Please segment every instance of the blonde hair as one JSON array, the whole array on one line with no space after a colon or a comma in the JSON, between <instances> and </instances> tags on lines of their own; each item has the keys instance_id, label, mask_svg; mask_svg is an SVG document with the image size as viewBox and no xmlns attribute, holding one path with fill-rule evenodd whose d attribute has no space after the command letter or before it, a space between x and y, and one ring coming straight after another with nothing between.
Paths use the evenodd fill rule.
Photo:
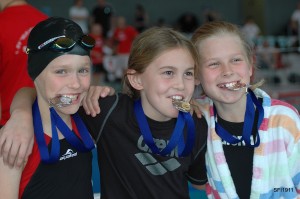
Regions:
<instances>
[{"instance_id":1,"label":"blonde hair","mask_svg":"<svg viewBox=\"0 0 300 199\"><path fill-rule=\"evenodd\" d=\"M209 22L204 24L197 29L193 35L191 40L195 45L196 46L200 45L204 40L213 36L217 36L227 34L235 35L236 36L240 39L241 43L246 55L247 62L251 65L252 65L254 70L256 69L254 61L255 59L255 54L252 46L248 41L245 35L241 32L239 27L238 26L228 22L222 21L212 21L214 22ZM258 82L254 84L253 83L252 89L256 88L260 86L264 83L264 80L262 80ZM201 54L199 51L199 58L201 61Z\"/></svg>"},{"instance_id":2,"label":"blonde hair","mask_svg":"<svg viewBox=\"0 0 300 199\"><path fill-rule=\"evenodd\" d=\"M187 50L191 55L194 60L195 64L195 75L199 74L199 58L198 53L195 47L190 40L178 32L170 28L164 27L153 27L146 30L136 37L132 45L130 54L128 62L128 69L132 69L139 74L143 73L150 63L152 62L160 55L164 52L170 50L177 48L183 48ZM140 94L139 91L135 90L131 85L127 78L128 72L124 76L124 84L123 91L133 98L139 98Z\"/></svg>"}]
</instances>

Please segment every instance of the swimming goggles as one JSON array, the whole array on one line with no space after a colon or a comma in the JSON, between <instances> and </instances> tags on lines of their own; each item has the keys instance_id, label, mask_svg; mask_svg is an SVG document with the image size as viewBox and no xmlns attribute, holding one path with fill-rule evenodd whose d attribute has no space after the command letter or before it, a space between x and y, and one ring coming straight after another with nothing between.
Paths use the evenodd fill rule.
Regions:
<instances>
[{"instance_id":1,"label":"swimming goggles","mask_svg":"<svg viewBox=\"0 0 300 199\"><path fill-rule=\"evenodd\" d=\"M87 35L83 35L77 42L72 39L68 38L64 35L60 36L58 36L50 39L41 44L35 49L26 48L26 53L28 54L33 52L37 52L46 49L51 49L60 52L65 52L69 51L74 47L76 43L78 43L83 47L90 50L91 49L93 48L95 44L95 40L91 37ZM48 45L48 48L44 48L47 47Z\"/></svg>"}]
</instances>

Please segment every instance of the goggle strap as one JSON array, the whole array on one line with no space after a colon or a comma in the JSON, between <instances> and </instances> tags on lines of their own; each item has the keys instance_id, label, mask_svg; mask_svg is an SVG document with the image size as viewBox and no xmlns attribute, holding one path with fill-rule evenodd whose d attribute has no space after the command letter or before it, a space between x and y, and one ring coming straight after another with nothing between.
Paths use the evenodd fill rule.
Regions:
<instances>
[{"instance_id":1,"label":"goggle strap","mask_svg":"<svg viewBox=\"0 0 300 199\"><path fill-rule=\"evenodd\" d=\"M43 47L57 39L64 37L66 36L64 35L60 36L58 36L50 39L46 41L40 45L38 47L39 50L43 48Z\"/></svg>"}]
</instances>

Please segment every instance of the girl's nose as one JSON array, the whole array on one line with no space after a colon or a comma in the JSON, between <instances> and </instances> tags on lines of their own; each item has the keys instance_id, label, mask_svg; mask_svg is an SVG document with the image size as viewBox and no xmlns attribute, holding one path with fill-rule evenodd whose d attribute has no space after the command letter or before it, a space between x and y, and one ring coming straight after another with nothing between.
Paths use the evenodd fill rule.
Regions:
<instances>
[{"instance_id":1,"label":"girl's nose","mask_svg":"<svg viewBox=\"0 0 300 199\"><path fill-rule=\"evenodd\" d=\"M174 81L176 81L175 84L175 88L179 90L183 90L184 88L184 80L182 76L177 76L176 80Z\"/></svg>"},{"instance_id":2,"label":"girl's nose","mask_svg":"<svg viewBox=\"0 0 300 199\"><path fill-rule=\"evenodd\" d=\"M231 64L223 64L222 69L222 74L225 78L227 76L231 76L233 73L233 71L230 65Z\"/></svg>"},{"instance_id":3,"label":"girl's nose","mask_svg":"<svg viewBox=\"0 0 300 199\"><path fill-rule=\"evenodd\" d=\"M80 80L78 76L78 74L73 74L70 78L70 80L69 87L72 88L76 89L80 87Z\"/></svg>"}]
</instances>

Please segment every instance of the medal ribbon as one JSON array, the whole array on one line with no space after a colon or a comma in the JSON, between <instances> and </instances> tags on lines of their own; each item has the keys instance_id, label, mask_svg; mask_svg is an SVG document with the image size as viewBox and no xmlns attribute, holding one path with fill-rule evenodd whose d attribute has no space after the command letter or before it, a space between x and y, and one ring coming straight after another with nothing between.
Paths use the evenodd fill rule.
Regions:
<instances>
[{"instance_id":1,"label":"medal ribbon","mask_svg":"<svg viewBox=\"0 0 300 199\"><path fill-rule=\"evenodd\" d=\"M158 154L164 156L169 155L174 148L178 145L178 153L179 157L187 156L191 152L193 148L195 137L195 127L193 119L189 113L179 112L175 128L169 141L167 145L164 149L160 150L156 145L152 136L151 131L149 126L141 104L141 100L134 101L134 110L136 118L144 140L147 145L151 150L154 154ZM186 143L184 143L183 129L186 123L187 124L188 130L186 141Z\"/></svg>"},{"instance_id":2,"label":"medal ribbon","mask_svg":"<svg viewBox=\"0 0 300 199\"><path fill-rule=\"evenodd\" d=\"M94 144L92 139L87 129L77 113L72 116L80 134L81 140L77 137L74 133L65 123L57 113L53 107L50 108L51 123L52 131L52 142L50 154L45 139L44 131L42 126L42 122L37 100L34 101L33 108L33 114L34 130L42 161L46 163L53 163L59 161L60 146L58 136L57 127L69 143L80 152L85 152L89 151L94 148Z\"/></svg>"},{"instance_id":3,"label":"medal ribbon","mask_svg":"<svg viewBox=\"0 0 300 199\"><path fill-rule=\"evenodd\" d=\"M264 110L261 103L258 100L251 89L248 89L247 100L245 115L244 123L243 127L243 131L241 139L236 138L236 137L231 134L220 125L219 125L216 120L215 124L216 132L222 139L231 144L235 144L244 141L246 145L247 146L251 147L255 147L259 146L260 142L260 137L258 131L264 117ZM251 140L250 138L252 133L252 129L254 121L255 115L255 110L254 103L258 112L258 120L257 125L255 129L256 132L257 130L257 135L256 142L254 139L254 144L251 144ZM215 116L216 118L217 111L214 105L214 110Z\"/></svg>"}]
</instances>

